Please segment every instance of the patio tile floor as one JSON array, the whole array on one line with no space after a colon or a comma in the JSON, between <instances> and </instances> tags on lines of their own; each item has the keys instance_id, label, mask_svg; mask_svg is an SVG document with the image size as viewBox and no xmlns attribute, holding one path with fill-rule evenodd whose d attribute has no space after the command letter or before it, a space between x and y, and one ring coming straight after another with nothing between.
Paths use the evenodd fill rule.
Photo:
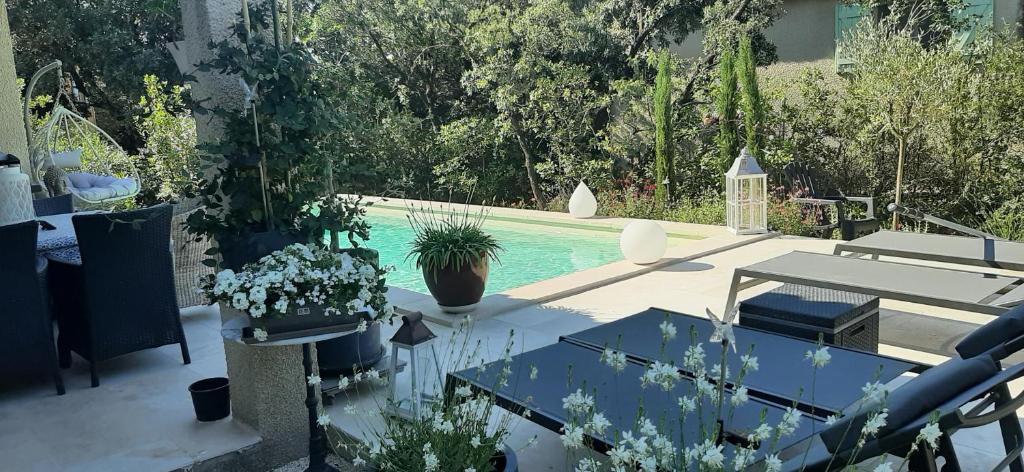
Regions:
<instances>
[{"instance_id":1,"label":"patio tile floor","mask_svg":"<svg viewBox=\"0 0 1024 472\"><path fill-rule=\"evenodd\" d=\"M172 470L257 443L260 439L252 430L229 419L207 424L195 422L186 386L195 379L226 374L218 315L214 309L191 309L182 317L194 363L183 366L177 346L168 346L123 357L100 365L101 387L90 389L87 363L76 358L75 367L64 372L69 394L58 397L47 379L37 379L0 388L0 454L9 470L30 471L149 471ZM831 253L833 241L776 238L656 270L649 273L548 303L521 308L476 322L473 336L483 341L487 358L498 358L511 329L515 331L516 352L554 343L559 335L574 332L656 306L700 315L707 306L719 312L724 304L734 268L798 249ZM901 303L882 301L882 353L930 363L942 362L960 336L992 317ZM521 471L562 471L570 468L557 434L521 420L514 431L512 445L522 445L535 434L538 444L520 452ZM1001 448L997 429L989 427L953 436L965 470L985 470L995 463ZM350 398L341 396L328 410L337 427L357 437L379 422L379 418L344 415L343 408L350 402L371 412L377 407L373 395L355 395ZM398 289L391 291L392 299L402 305L428 296ZM768 283L742 293L747 298L773 286ZM443 336L452 330L435 325L434 330ZM386 325L383 334L386 339L395 327ZM1023 386L1011 385L1015 393Z\"/></svg>"}]
</instances>

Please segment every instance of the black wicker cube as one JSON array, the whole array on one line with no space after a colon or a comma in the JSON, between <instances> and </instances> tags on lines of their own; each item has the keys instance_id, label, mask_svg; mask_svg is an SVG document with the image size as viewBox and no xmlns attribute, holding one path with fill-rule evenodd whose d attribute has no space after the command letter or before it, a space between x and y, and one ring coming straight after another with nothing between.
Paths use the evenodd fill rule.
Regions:
<instances>
[{"instance_id":1,"label":"black wicker cube","mask_svg":"<svg viewBox=\"0 0 1024 472\"><path fill-rule=\"evenodd\" d=\"M740 306L739 325L817 341L820 334L826 344L874 352L878 352L879 332L879 298L869 295L798 285L786 284L780 287L742 302Z\"/></svg>"}]
</instances>

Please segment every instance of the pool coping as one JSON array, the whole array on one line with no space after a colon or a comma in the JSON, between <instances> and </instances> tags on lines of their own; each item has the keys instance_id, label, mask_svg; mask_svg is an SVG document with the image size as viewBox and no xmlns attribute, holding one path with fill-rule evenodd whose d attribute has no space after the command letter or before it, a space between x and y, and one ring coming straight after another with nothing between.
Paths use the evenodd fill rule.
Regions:
<instances>
[{"instance_id":1,"label":"pool coping","mask_svg":"<svg viewBox=\"0 0 1024 472\"><path fill-rule=\"evenodd\" d=\"M462 314L451 314L443 312L430 295L394 287L393 302L399 315L420 311L428 321L449 327L457 325L470 317L477 320L494 317L523 307L550 302L653 272L677 264L701 258L779 236L779 232L745 236L733 235L722 227L699 228L706 225L676 224L672 222L656 221L664 226L674 226L676 243L670 245L664 258L653 264L639 265L623 260L543 280L497 293L485 296L474 311ZM561 213L490 207L491 219L518 225L543 225L584 230L618 233L624 225L633 219L576 220ZM407 205L434 205L435 211L465 211L466 205L396 199L383 199L368 196L366 200L374 199L374 207L387 212L406 210ZM691 228L703 229L699 235L682 233ZM468 205L470 211L477 211L483 207ZM404 204L381 204L385 201L392 202L397 201Z\"/></svg>"}]
</instances>

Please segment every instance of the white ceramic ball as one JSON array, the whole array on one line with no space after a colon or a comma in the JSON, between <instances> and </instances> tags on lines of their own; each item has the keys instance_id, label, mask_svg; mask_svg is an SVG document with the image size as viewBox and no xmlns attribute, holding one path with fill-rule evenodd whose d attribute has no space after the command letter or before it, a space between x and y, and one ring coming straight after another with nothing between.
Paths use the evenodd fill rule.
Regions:
<instances>
[{"instance_id":1,"label":"white ceramic ball","mask_svg":"<svg viewBox=\"0 0 1024 472\"><path fill-rule=\"evenodd\" d=\"M658 223L648 220L636 220L629 223L623 228L620 238L620 249L626 259L636 264L651 264L660 260L665 254L667 247L667 236L665 231Z\"/></svg>"},{"instance_id":2,"label":"white ceramic ball","mask_svg":"<svg viewBox=\"0 0 1024 472\"><path fill-rule=\"evenodd\" d=\"M575 218L588 218L592 217L596 214L597 206L597 202L595 197L588 187L581 181L576 188L570 198L568 204L569 214Z\"/></svg>"}]
</instances>

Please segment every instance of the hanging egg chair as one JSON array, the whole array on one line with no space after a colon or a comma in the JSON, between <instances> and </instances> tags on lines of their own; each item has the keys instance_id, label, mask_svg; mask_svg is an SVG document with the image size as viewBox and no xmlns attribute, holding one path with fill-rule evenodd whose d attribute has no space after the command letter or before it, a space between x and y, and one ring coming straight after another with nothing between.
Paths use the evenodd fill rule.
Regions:
<instances>
[{"instance_id":1,"label":"hanging egg chair","mask_svg":"<svg viewBox=\"0 0 1024 472\"><path fill-rule=\"evenodd\" d=\"M36 132L29 132L30 148L34 181L47 180L43 177L56 176L62 188L75 197L76 207L103 207L115 202L135 197L140 192L140 179L132 159L109 134L74 111L63 106L61 101L66 101L73 106L73 102L65 92L59 60L42 69L34 75L26 92L26 128L31 121L28 104L34 86L40 75L56 69L58 77L58 91L53 108L48 118ZM55 186L48 181L52 193L57 194Z\"/></svg>"},{"instance_id":2,"label":"hanging egg chair","mask_svg":"<svg viewBox=\"0 0 1024 472\"><path fill-rule=\"evenodd\" d=\"M48 166L65 171L62 179L66 190L85 206L101 206L135 197L140 192L139 177L131 158L106 132L76 113L58 104L54 108L49 118L39 130L39 143L48 159Z\"/></svg>"}]
</instances>

